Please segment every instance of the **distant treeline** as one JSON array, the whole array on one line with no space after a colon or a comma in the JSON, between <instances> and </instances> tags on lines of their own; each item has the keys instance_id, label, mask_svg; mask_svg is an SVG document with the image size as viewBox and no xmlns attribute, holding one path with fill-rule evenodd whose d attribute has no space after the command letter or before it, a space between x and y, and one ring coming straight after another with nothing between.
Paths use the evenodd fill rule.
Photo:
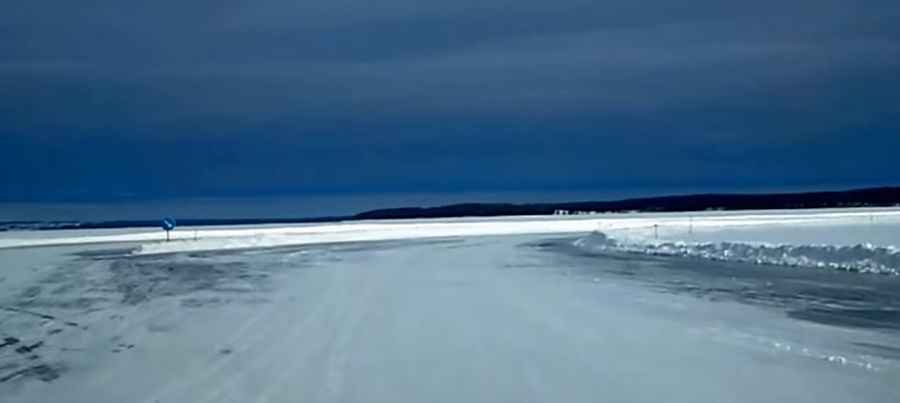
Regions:
<instances>
[{"instance_id":1,"label":"distant treeline","mask_svg":"<svg viewBox=\"0 0 900 403\"><path fill-rule=\"evenodd\" d=\"M625 212L630 211L653 212L663 212L721 210L780 209L890 206L900 205L900 187L881 187L843 191L795 193L753 194L706 194L627 199L615 201L598 201L551 203L514 204L502 203L473 203L424 208L420 207L412 207L374 210L355 215L353 219L446 218L450 217L479 216L548 215L560 210L572 212Z\"/></svg>"}]
</instances>

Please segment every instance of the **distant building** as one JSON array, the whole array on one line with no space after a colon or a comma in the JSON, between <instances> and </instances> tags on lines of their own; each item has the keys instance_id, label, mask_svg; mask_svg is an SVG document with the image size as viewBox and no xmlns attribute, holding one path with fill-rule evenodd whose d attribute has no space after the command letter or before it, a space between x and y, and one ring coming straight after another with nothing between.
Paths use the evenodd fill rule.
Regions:
<instances>
[{"instance_id":1,"label":"distant building","mask_svg":"<svg viewBox=\"0 0 900 403\"><path fill-rule=\"evenodd\" d=\"M556 215L594 215L598 213L595 211L573 211L561 209L556 209L553 214Z\"/></svg>"}]
</instances>

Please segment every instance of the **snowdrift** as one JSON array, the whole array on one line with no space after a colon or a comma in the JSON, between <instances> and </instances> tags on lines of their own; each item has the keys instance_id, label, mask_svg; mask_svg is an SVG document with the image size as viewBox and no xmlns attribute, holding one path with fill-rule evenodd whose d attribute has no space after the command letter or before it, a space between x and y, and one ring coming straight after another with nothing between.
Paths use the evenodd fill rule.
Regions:
<instances>
[{"instance_id":1,"label":"snowdrift","mask_svg":"<svg viewBox=\"0 0 900 403\"><path fill-rule=\"evenodd\" d=\"M589 252L611 252L630 253L659 256L675 256L791 267L826 268L855 272L900 275L900 250L891 246L876 246L869 244L859 244L850 246L806 244L801 245L722 241L716 242L660 241L644 239L619 239L598 231L578 239L574 242L574 246Z\"/></svg>"}]
</instances>

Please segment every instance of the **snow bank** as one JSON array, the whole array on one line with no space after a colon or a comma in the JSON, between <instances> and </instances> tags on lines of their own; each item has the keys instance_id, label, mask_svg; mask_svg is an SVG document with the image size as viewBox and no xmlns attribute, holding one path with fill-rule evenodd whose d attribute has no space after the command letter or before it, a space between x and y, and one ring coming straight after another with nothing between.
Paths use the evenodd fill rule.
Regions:
<instances>
[{"instance_id":1,"label":"snow bank","mask_svg":"<svg viewBox=\"0 0 900 403\"><path fill-rule=\"evenodd\" d=\"M576 246L589 251L621 252L665 256L678 256L782 266L827 268L865 273L900 274L900 209L833 209L824 211L808 210L793 212L754 212L706 216L680 215L600 222L597 232L577 240Z\"/></svg>"},{"instance_id":2,"label":"snow bank","mask_svg":"<svg viewBox=\"0 0 900 403\"><path fill-rule=\"evenodd\" d=\"M828 245L797 245L737 242L702 242L633 240L618 240L599 231L574 241L576 246L585 250L595 252L620 252L662 256L677 256L781 266L826 268L858 272L896 275L900 274L900 250L892 246L885 247L862 244L850 246Z\"/></svg>"},{"instance_id":3,"label":"snow bank","mask_svg":"<svg viewBox=\"0 0 900 403\"><path fill-rule=\"evenodd\" d=\"M221 227L180 227L172 232L173 242L161 242L166 237L162 231L142 229L31 231L0 233L0 248L121 242L142 243L134 253L149 254L191 251L269 247L324 243L490 235L587 233L599 230L621 241L632 240L637 244L656 238L673 242L688 240L714 242L725 241L777 241L769 243L809 244L811 239L824 244L876 244L900 246L900 208L879 208L875 209L838 209L719 212L602 214L590 216L546 216L364 221L317 224L241 226ZM875 238L867 231L871 227L881 227L881 235ZM804 228L803 233L798 233L786 243L783 235ZM866 230L834 231L856 226ZM759 239L758 234L748 235L750 230L766 235ZM844 237L838 240L835 234L840 234Z\"/></svg>"},{"instance_id":4,"label":"snow bank","mask_svg":"<svg viewBox=\"0 0 900 403\"><path fill-rule=\"evenodd\" d=\"M140 254L155 254L190 251L236 249L344 242L434 238L469 236L570 233L593 231L597 226L596 222L585 220L559 220L557 221L505 221L449 223L379 224L352 224L342 225L339 229L329 228L315 228L308 231L283 231L264 234L254 233L228 238L214 238L143 244L133 253Z\"/></svg>"},{"instance_id":5,"label":"snow bank","mask_svg":"<svg viewBox=\"0 0 900 403\"><path fill-rule=\"evenodd\" d=\"M713 234L724 229L747 228L764 228L780 231L787 226L791 228L807 227L818 228L818 232L827 232L836 226L853 225L877 220L880 225L900 225L900 209L831 209L827 210L808 210L749 212L716 212L649 214L610 214L591 217L508 217L418 220L348 222L339 224L313 225L300 228L288 227L262 229L248 228L210 232L209 236L201 235L198 240L184 239L177 242L144 244L135 251L139 254L151 254L187 251L233 249L344 242L411 239L467 236L580 233L613 230L623 234L646 236L651 228L669 235L683 234L687 232Z\"/></svg>"}]
</instances>

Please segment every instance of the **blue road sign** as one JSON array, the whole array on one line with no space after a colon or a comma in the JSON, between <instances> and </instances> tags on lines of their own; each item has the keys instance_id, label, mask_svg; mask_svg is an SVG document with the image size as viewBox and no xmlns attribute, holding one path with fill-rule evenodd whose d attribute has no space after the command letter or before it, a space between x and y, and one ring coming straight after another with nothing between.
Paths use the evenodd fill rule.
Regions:
<instances>
[{"instance_id":1,"label":"blue road sign","mask_svg":"<svg viewBox=\"0 0 900 403\"><path fill-rule=\"evenodd\" d=\"M168 217L163 219L161 225L162 229L166 231L170 231L174 229L176 226L176 221L174 218Z\"/></svg>"}]
</instances>

